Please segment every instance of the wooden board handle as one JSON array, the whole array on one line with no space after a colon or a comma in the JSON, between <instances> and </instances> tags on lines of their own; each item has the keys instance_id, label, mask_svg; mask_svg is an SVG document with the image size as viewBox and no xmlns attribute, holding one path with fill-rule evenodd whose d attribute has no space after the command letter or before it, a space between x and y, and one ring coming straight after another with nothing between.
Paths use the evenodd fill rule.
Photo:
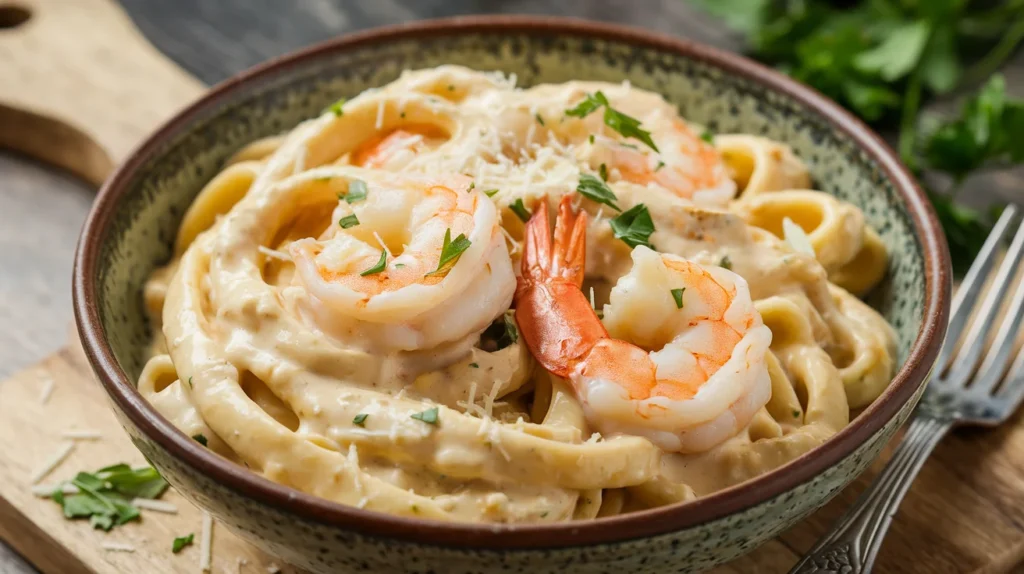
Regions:
<instances>
[{"instance_id":1,"label":"wooden board handle","mask_svg":"<svg viewBox=\"0 0 1024 574\"><path fill-rule=\"evenodd\" d=\"M68 170L97 186L146 134L173 113L202 93L203 85L150 45L114 0L17 0L0 4L0 146L17 150Z\"/></svg>"}]
</instances>

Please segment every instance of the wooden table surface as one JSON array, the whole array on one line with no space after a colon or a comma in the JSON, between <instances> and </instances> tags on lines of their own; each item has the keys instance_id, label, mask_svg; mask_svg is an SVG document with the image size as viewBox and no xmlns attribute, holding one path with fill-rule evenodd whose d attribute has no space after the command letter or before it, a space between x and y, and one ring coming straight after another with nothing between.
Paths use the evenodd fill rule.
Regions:
<instances>
[{"instance_id":1,"label":"wooden table surface","mask_svg":"<svg viewBox=\"0 0 1024 574\"><path fill-rule=\"evenodd\" d=\"M204 82L214 83L258 62L302 46L354 30L424 18L488 12L566 15L636 25L730 49L737 49L739 40L717 23L688 6L684 0L557 0L294 0L290 2L275 0L120 0L145 35L156 46ZM35 162L0 150L0 379L36 361L64 344L70 319L70 277L75 241L94 193L90 186ZM995 198L1024 202L1024 176L1019 172L982 177L972 183L969 203L983 205ZM22 574L36 571L0 542L0 574ZM1024 96L1024 55L1019 55L1005 71L1011 92Z\"/></svg>"}]
</instances>

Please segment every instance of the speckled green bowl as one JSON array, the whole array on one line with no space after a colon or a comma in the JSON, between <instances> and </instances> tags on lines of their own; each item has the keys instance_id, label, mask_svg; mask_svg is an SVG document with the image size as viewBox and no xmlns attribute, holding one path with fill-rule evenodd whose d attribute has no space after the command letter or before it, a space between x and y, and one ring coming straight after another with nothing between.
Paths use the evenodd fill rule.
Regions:
<instances>
[{"instance_id":1,"label":"speckled green bowl","mask_svg":"<svg viewBox=\"0 0 1024 574\"><path fill-rule=\"evenodd\" d=\"M428 22L348 36L253 69L219 86L154 133L105 184L86 223L77 254L74 282L75 313L88 357L134 443L177 489L241 536L283 560L316 572L622 572L696 572L750 551L826 502L868 465L913 409L944 333L949 301L949 264L943 236L922 193L883 142L859 122L816 93L743 58L654 33L586 22L551 19L485 17ZM219 170L228 156L251 140L280 132L319 112L331 101L394 80L403 69L429 67L447 63L517 73L521 85L579 79L622 81L664 94L686 117L718 131L763 134L789 143L810 167L819 188L860 206L892 252L888 275L872 301L898 331L900 368L887 392L825 445L759 478L692 503L581 523L513 526L450 524L381 515L335 504L277 485L214 455L177 430L142 399L134 387L149 337L141 295L144 278L168 257L180 218L203 184Z\"/></svg>"}]
</instances>

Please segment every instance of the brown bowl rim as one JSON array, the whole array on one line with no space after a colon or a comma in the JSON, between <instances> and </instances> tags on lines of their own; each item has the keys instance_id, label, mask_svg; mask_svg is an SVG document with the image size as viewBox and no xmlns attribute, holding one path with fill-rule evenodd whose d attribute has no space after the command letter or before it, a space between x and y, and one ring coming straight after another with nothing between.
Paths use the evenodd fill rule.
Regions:
<instances>
[{"instance_id":1,"label":"brown bowl rim","mask_svg":"<svg viewBox=\"0 0 1024 574\"><path fill-rule=\"evenodd\" d=\"M951 274L948 249L937 218L921 189L884 141L859 120L816 91L748 59L712 47L643 29L571 18L497 15L453 17L378 28L338 37L260 64L224 81L170 119L141 143L104 183L85 222L75 258L73 296L76 323L89 362L113 402L144 434L193 469L242 495L304 519L373 536L451 547L486 549L551 548L612 543L670 533L720 519L776 497L813 478L848 456L893 418L924 381L938 353L948 320ZM311 58L389 40L489 32L552 36L592 37L661 50L706 63L785 94L815 112L853 140L884 170L906 203L925 255L925 294L923 322L906 361L884 393L856 419L821 446L757 478L690 502L582 522L504 525L452 523L386 515L339 504L274 483L216 455L183 434L144 400L113 357L100 321L96 279L103 236L118 203L136 172L173 136L180 133L197 115L231 98L264 75L284 71Z\"/></svg>"}]
</instances>

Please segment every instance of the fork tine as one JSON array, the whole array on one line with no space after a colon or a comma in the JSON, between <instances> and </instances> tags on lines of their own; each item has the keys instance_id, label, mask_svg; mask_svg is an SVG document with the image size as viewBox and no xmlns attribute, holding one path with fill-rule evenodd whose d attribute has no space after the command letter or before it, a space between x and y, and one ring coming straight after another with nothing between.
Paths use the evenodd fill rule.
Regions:
<instances>
[{"instance_id":1,"label":"fork tine","mask_svg":"<svg viewBox=\"0 0 1024 574\"><path fill-rule=\"evenodd\" d=\"M961 386L972 378L986 345L987 335L992 329L996 316L1007 297L1007 292L1010 288L1024 250L1024 227L1018 229L1004 258L996 273L989 289L981 303L976 317L963 341L963 345L955 358L954 364L945 378L954 385Z\"/></svg>"},{"instance_id":2,"label":"fork tine","mask_svg":"<svg viewBox=\"0 0 1024 574\"><path fill-rule=\"evenodd\" d=\"M1024 316L1024 281L1018 281L1005 317L1001 323L999 329L971 387L971 391L980 394L988 394L1002 379L1008 363L1013 357L1013 353ZM1022 224L1016 234L1000 269L1000 275L1009 266L1009 274L1005 278L1010 283L1016 274L1024 247L1024 224Z\"/></svg>"},{"instance_id":3,"label":"fork tine","mask_svg":"<svg viewBox=\"0 0 1024 574\"><path fill-rule=\"evenodd\" d=\"M956 380L951 372L945 376L941 376L953 353L957 348L957 344L972 313L974 307L971 303L977 299L986 279L995 263L995 255L1011 221L1016 216L1016 206L1010 205L1003 212L984 244L977 258L970 268L962 283L952 304L953 312L947 332L946 339L940 351L937 367L937 379L952 380L958 386L962 386L965 380ZM962 363L958 361L957 375L962 377L963 368ZM983 326L983 322L975 321L972 332ZM995 293L994 288L985 300L987 304ZM973 360L967 375L974 369ZM996 303L1001 299L995 299Z\"/></svg>"},{"instance_id":4,"label":"fork tine","mask_svg":"<svg viewBox=\"0 0 1024 574\"><path fill-rule=\"evenodd\" d=\"M1002 418L1005 419L1013 413L1024 399L1024 348L1021 348L1013 364L1006 377L1006 381L999 389L996 394L996 398L1002 400L1006 400L1005 409L1002 414Z\"/></svg>"}]
</instances>

